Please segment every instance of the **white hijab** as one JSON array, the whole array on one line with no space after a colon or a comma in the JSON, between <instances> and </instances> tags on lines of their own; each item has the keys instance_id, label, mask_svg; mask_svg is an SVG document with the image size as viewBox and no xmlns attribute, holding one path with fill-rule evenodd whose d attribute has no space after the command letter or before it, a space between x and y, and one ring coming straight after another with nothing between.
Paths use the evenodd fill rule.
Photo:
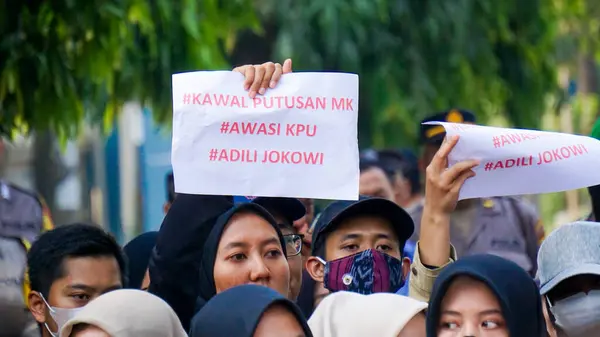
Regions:
<instances>
[{"instance_id":1,"label":"white hijab","mask_svg":"<svg viewBox=\"0 0 600 337\"><path fill-rule=\"evenodd\" d=\"M60 333L60 337L69 337L74 326L78 324L89 324L102 329L112 337L188 337L177 316L168 304L156 296L144 291L131 289L123 289L109 292L92 301L84 307L71 319L65 324Z\"/></svg>"},{"instance_id":2,"label":"white hijab","mask_svg":"<svg viewBox=\"0 0 600 337\"><path fill-rule=\"evenodd\" d=\"M326 297L316 309L308 322L314 337L362 337L366 336L389 337L397 337L406 324L417 314L427 309L427 303L418 301L404 296L388 293L378 293L370 295L365 295L349 292L337 292Z\"/></svg>"}]
</instances>

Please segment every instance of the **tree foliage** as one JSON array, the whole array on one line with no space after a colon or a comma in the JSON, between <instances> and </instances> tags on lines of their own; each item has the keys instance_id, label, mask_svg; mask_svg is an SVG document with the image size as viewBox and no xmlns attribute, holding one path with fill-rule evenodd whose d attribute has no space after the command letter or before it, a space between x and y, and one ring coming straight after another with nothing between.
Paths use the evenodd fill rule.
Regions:
<instances>
[{"instance_id":1,"label":"tree foliage","mask_svg":"<svg viewBox=\"0 0 600 337\"><path fill-rule=\"evenodd\" d=\"M594 15L600 8L593 0L463 0L443 1L421 0L226 0L133 0L0 1L0 126L6 132L15 128L52 129L63 135L73 134L84 116L109 124L124 101L137 98L151 107L159 121L169 120L171 108L171 74L187 70L225 68L231 63L261 62L293 57L296 70L357 72L360 76L360 132L362 145L410 144L415 141L419 119L452 106L474 110L483 124L491 117L503 116L516 127L538 127L549 96L557 91L556 67L573 55L565 45L594 50L599 24Z\"/></svg>"},{"instance_id":2,"label":"tree foliage","mask_svg":"<svg viewBox=\"0 0 600 337\"><path fill-rule=\"evenodd\" d=\"M6 135L15 130L24 131L50 128L62 136L74 135L84 117L110 122L123 102L132 99L138 99L152 107L159 117L165 118L171 107L171 73L188 70L225 67L224 51L232 45L238 29L253 27L258 28L256 19L252 11L248 11L251 0L207 0L203 1L189 0L172 1L168 0L89 0L85 1L67 0L47 1L0 1L0 134Z\"/></svg>"},{"instance_id":3,"label":"tree foliage","mask_svg":"<svg viewBox=\"0 0 600 337\"><path fill-rule=\"evenodd\" d=\"M555 89L553 33L554 29L553 12L547 1L541 0L522 1L514 0L465 0L443 1L389 0L313 1L269 0L263 12L267 20L277 20L280 29L276 42L276 55L281 57L293 55L296 68L340 70L360 73L361 83L361 127L363 143L377 145L407 143L415 139L419 120L426 116L451 107L461 107L476 111L483 123L491 116L501 114L507 117L512 124L523 127L537 127L545 104L546 95Z\"/></svg>"}]
</instances>

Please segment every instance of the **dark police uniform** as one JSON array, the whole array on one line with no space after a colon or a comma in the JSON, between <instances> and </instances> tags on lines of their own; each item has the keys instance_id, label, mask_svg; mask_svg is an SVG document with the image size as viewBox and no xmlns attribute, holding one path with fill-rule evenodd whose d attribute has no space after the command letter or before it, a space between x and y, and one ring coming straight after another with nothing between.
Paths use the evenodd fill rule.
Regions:
<instances>
[{"instance_id":1,"label":"dark police uniform","mask_svg":"<svg viewBox=\"0 0 600 337\"><path fill-rule=\"evenodd\" d=\"M492 198L474 199L468 207L458 208L451 216L450 239L456 249L458 257L476 254L487 253L498 255L517 263L534 276L537 269L537 253L539 242L543 237L543 228L535 209L532 204L518 197L494 197ZM459 123L475 123L475 117L472 113L462 110L451 110L436 115L423 121L441 121ZM436 125L421 125L421 139L423 143L436 146L440 146L445 134L443 127ZM417 241L423 208L422 204L409 212L415 223L415 231L411 239Z\"/></svg>"}]
</instances>

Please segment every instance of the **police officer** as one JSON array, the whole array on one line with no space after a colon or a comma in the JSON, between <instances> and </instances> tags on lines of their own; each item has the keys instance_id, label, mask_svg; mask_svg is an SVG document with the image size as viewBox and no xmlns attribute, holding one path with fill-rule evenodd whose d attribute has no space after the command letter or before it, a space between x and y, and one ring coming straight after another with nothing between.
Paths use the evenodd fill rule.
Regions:
<instances>
[{"instance_id":1,"label":"police officer","mask_svg":"<svg viewBox=\"0 0 600 337\"><path fill-rule=\"evenodd\" d=\"M533 277L537 269L537 253L539 242L543 237L543 228L533 205L518 197L495 197L491 198L460 200L450 220L450 240L456 249L458 257L463 256L484 253L494 254L513 261L529 272ZM439 125L420 125L421 142L423 147L420 166L423 173L442 143L445 136L445 129ZM473 113L463 110L453 109L425 119L422 123L434 121L458 123L468 123L475 124L475 117ZM411 210L410 214L415 223L415 230L412 239L417 242L423 208L423 203Z\"/></svg>"},{"instance_id":2,"label":"police officer","mask_svg":"<svg viewBox=\"0 0 600 337\"><path fill-rule=\"evenodd\" d=\"M44 231L52 229L53 225L47 208L41 199L35 194L20 188L0 179L0 318L0 335L19 336L27 337L40 335L37 325L27 309L26 302L29 289L26 274L27 252L34 240ZM3 157L4 143L0 137L0 159Z\"/></svg>"}]
</instances>

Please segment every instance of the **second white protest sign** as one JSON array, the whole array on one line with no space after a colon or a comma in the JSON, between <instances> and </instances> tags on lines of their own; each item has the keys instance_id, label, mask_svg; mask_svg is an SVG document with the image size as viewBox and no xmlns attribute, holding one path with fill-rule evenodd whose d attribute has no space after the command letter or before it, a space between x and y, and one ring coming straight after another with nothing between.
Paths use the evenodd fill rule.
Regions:
<instances>
[{"instance_id":1,"label":"second white protest sign","mask_svg":"<svg viewBox=\"0 0 600 337\"><path fill-rule=\"evenodd\" d=\"M350 200L358 198L358 152L357 131L358 109L358 76L353 74L333 73L296 73L284 75L275 89L251 99L243 88L243 75L227 71L201 71L173 75L173 139L172 158L176 192L192 194L276 196Z\"/></svg>"},{"instance_id":2,"label":"second white protest sign","mask_svg":"<svg viewBox=\"0 0 600 337\"><path fill-rule=\"evenodd\" d=\"M445 127L447 136L460 135L459 142L449 155L449 166L453 165L460 161L474 159L481 160L480 165L474 169L476 176L467 180L460 192L460 199L484 197L518 195L556 192L587 187L600 184L600 176L596 171L600 164L600 141L590 137L568 134L533 130L502 128L455 123L433 122L426 124L439 124Z\"/></svg>"}]
</instances>

